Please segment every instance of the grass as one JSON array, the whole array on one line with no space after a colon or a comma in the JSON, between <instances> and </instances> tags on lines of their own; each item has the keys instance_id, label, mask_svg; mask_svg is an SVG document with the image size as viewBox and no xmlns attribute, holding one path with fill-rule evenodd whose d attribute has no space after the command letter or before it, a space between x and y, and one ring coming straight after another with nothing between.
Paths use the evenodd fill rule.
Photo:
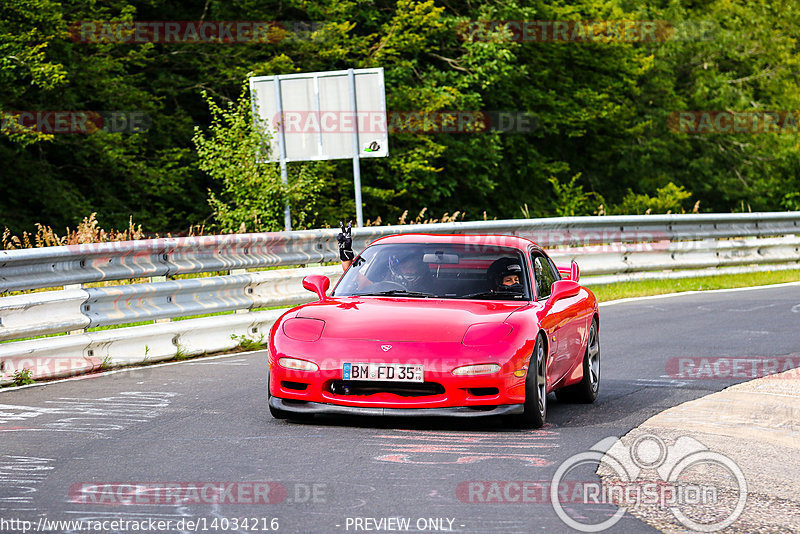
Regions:
<instances>
[{"instance_id":1,"label":"grass","mask_svg":"<svg viewBox=\"0 0 800 534\"><path fill-rule=\"evenodd\" d=\"M262 333L258 340L252 340L245 335L237 336L236 334L232 334L231 337L234 341L238 341L239 343L237 348L244 351L259 350L266 348L267 344L264 339L265 335Z\"/></svg>"},{"instance_id":2,"label":"grass","mask_svg":"<svg viewBox=\"0 0 800 534\"><path fill-rule=\"evenodd\" d=\"M36 381L32 377L32 371L26 368L22 368L24 369L16 370L13 374L13 386L19 386L32 384Z\"/></svg>"},{"instance_id":3,"label":"grass","mask_svg":"<svg viewBox=\"0 0 800 534\"><path fill-rule=\"evenodd\" d=\"M656 295L681 292L735 288L775 284L800 281L800 269L795 270L771 271L737 274L731 274L691 278L667 280L650 280L589 286L600 302L615 300L625 298Z\"/></svg>"},{"instance_id":4,"label":"grass","mask_svg":"<svg viewBox=\"0 0 800 534\"><path fill-rule=\"evenodd\" d=\"M175 360L183 360L191 358L198 356L199 355L192 355L188 354L185 347L177 343L176 349L176 353L174 359Z\"/></svg>"}]
</instances>

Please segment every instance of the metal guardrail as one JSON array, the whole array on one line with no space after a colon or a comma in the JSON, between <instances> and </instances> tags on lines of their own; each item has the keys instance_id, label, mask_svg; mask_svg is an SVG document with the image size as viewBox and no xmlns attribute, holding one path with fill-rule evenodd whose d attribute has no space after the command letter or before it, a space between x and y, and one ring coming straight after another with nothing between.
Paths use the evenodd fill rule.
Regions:
<instances>
[{"instance_id":1,"label":"metal guardrail","mask_svg":"<svg viewBox=\"0 0 800 534\"><path fill-rule=\"evenodd\" d=\"M116 365L233 348L242 339L258 340L284 310L248 311L260 308L293 305L315 298L301 286L301 279L311 272L326 274L334 283L341 272L341 266L245 272L252 269L338 260L335 229L165 239L0 251L0 292L185 274L235 271L229 275L44 292L0 297L0 340L73 332L69 335L0 344L0 382L9 382L14 370L30 368L36 377L57 376L94 369L101 365ZM774 213L584 217L372 227L354 229L354 249L359 250L378 237L396 233L474 233L507 234L530 238L548 249L556 262L578 261L586 284L648 278L671 278L715 272L800 267L800 212ZM83 329L145 321L154 321L227 311L237 314L88 332Z\"/></svg>"},{"instance_id":2,"label":"metal guardrail","mask_svg":"<svg viewBox=\"0 0 800 534\"><path fill-rule=\"evenodd\" d=\"M105 243L0 251L0 292L65 286L95 282L219 271L224 271L337 261L336 229L251 234L237 234ZM800 212L771 213L572 217L494 221L460 222L429 225L409 225L358 228L354 232L354 248L359 250L378 237L392 234L417 232L471 234L482 233L515 235L531 239L546 248L562 245L583 246L604 243L631 243L664 240L670 241L795 234L800 230Z\"/></svg>"},{"instance_id":3,"label":"metal guardrail","mask_svg":"<svg viewBox=\"0 0 800 534\"><path fill-rule=\"evenodd\" d=\"M0 341L67 332L82 329L209 314L221 312L296 305L311 299L313 294L302 288L302 278L311 273L327 275L334 284L343 270L338 266L275 270L235 275L80 289L62 290L27 294L0 298Z\"/></svg>"}]
</instances>

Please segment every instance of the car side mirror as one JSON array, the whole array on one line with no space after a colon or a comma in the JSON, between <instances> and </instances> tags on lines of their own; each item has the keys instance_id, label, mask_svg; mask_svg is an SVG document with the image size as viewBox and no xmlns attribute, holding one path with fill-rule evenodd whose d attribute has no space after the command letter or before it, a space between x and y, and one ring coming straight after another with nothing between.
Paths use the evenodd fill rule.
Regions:
<instances>
[{"instance_id":1,"label":"car side mirror","mask_svg":"<svg viewBox=\"0 0 800 534\"><path fill-rule=\"evenodd\" d=\"M581 286L576 282L572 280L558 280L552 284L551 291L548 301L548 303L554 303L559 300L575 296L580 292Z\"/></svg>"},{"instance_id":2,"label":"car side mirror","mask_svg":"<svg viewBox=\"0 0 800 534\"><path fill-rule=\"evenodd\" d=\"M303 278L302 283L303 287L308 290L314 292L318 296L320 301L323 301L327 299L326 293L330 285L330 281L328 277L323 275L313 274L315 275L309 275Z\"/></svg>"}]
</instances>

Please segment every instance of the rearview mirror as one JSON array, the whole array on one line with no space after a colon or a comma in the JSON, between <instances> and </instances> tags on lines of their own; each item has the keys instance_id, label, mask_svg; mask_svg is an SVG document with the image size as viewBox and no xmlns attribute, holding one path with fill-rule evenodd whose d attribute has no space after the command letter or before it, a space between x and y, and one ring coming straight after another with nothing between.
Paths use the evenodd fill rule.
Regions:
<instances>
[{"instance_id":1,"label":"rearview mirror","mask_svg":"<svg viewBox=\"0 0 800 534\"><path fill-rule=\"evenodd\" d=\"M317 294L321 302L327 299L326 293L330 285L330 281L327 276L315 274L313 275L309 275L303 278L302 283L304 288Z\"/></svg>"},{"instance_id":2,"label":"rearview mirror","mask_svg":"<svg viewBox=\"0 0 800 534\"><path fill-rule=\"evenodd\" d=\"M423 255L423 262L427 264L459 264L459 256L456 254L445 253L441 251L437 251L434 253L427 253Z\"/></svg>"}]
</instances>

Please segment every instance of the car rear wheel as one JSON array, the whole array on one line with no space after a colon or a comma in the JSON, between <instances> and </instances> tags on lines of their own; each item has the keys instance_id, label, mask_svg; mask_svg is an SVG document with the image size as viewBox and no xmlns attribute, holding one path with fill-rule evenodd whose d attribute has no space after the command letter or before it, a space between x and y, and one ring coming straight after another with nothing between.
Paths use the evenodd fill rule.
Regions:
<instances>
[{"instance_id":1,"label":"car rear wheel","mask_svg":"<svg viewBox=\"0 0 800 534\"><path fill-rule=\"evenodd\" d=\"M585 403L587 404L592 403L596 400L599 390L599 375L600 353L599 336L597 319L592 319L587 345L583 360L583 377L580 383L566 387L556 391L557 400L565 402Z\"/></svg>"},{"instance_id":2,"label":"car rear wheel","mask_svg":"<svg viewBox=\"0 0 800 534\"><path fill-rule=\"evenodd\" d=\"M525 384L525 392L524 413L513 416L508 421L516 426L520 426L528 428L539 428L543 426L545 421L547 408L547 372L546 365L547 361L544 341L540 333L537 339L528 367Z\"/></svg>"}]
</instances>

